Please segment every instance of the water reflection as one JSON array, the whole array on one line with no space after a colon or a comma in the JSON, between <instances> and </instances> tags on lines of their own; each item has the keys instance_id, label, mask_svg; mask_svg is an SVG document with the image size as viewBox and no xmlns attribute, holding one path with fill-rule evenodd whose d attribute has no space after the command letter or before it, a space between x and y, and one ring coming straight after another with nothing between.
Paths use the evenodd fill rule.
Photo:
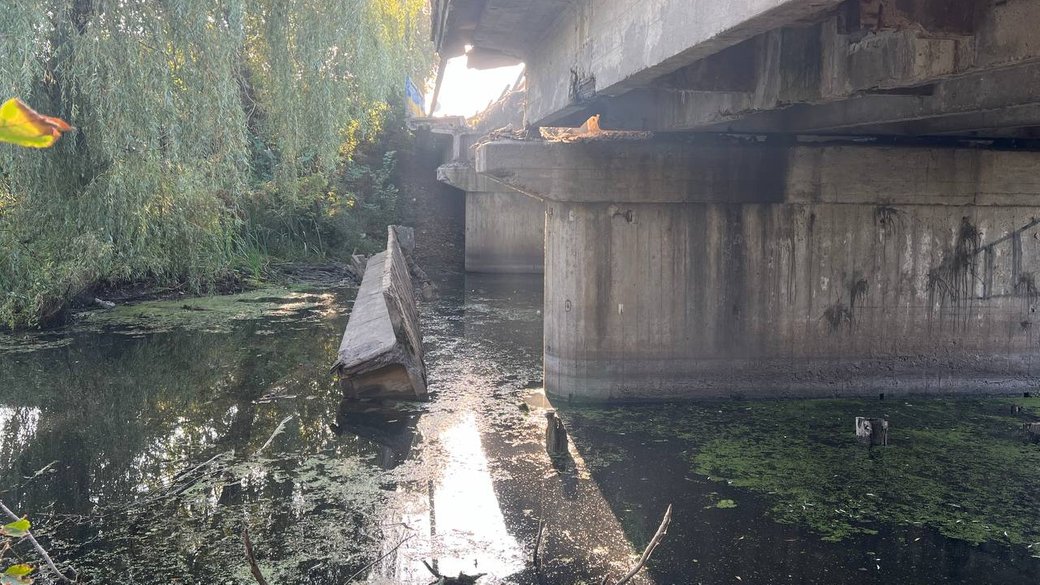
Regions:
<instances>
[{"instance_id":1,"label":"water reflection","mask_svg":"<svg viewBox=\"0 0 1040 585\"><path fill-rule=\"evenodd\" d=\"M405 583L428 583L432 577L423 561L444 575L455 576L461 573L472 575L484 573L490 582L497 582L523 569L525 565L522 546L507 528L492 481L488 461L484 454L475 415L467 412L452 426L439 434L438 442L445 455L440 476L429 480L426 490L407 490L399 500L400 521L419 538L410 538L406 531L399 534L406 542L399 550L393 566L383 568L382 577Z\"/></svg>"},{"instance_id":2,"label":"water reflection","mask_svg":"<svg viewBox=\"0 0 1040 585\"><path fill-rule=\"evenodd\" d=\"M45 344L37 351L11 351L0 355L0 398L4 421L0 447L0 479L6 504L31 515L56 558L72 560L84 575L105 583L169 583L173 580L225 580L248 574L241 563L240 526L248 522L270 578L288 582L338 583L372 554L372 544L358 541L359 533L374 525L384 490L370 472L380 453L377 443L355 436L339 439L329 428L338 404L338 390L326 371L345 312L329 315L328 294L315 295L306 304L294 293L280 306L277 299L261 299L247 309L255 318L236 320L217 309L162 307L162 314L186 320L152 330L149 318L119 326L73 331L67 344ZM201 332L187 321L201 316ZM338 293L338 306L347 306L348 296Z\"/></svg>"},{"instance_id":3,"label":"water reflection","mask_svg":"<svg viewBox=\"0 0 1040 585\"><path fill-rule=\"evenodd\" d=\"M239 535L246 524L269 582L341 585L354 578L376 583L430 583L425 561L444 575L488 573L481 583L580 583L622 576L648 541L669 502L675 506L672 529L637 583L1036 583L1040 568L1028 544L1040 538L1040 449L1015 437L1023 419L1040 416L1040 401L1021 401L1021 415L995 401L884 403L893 421L892 449L868 453L848 437L852 415L874 409L869 403L751 403L587 409L549 402L541 392L541 282L538 278L471 276L441 285L442 296L423 306L432 401L419 404L341 403L338 385L328 374L350 300L349 289L310 295L261 294L234 302L249 307L247 317L231 319L207 302L193 308L141 309L141 321L73 331L65 342L0 340L0 485L4 502L32 516L56 558L70 560L95 582L123 584L250 583ZM571 436L567 464L556 468L545 451L545 412L556 407ZM532 564L533 542L542 523L541 569ZM196 329L186 320L206 317ZM162 327L148 326L160 314Z\"/></svg>"},{"instance_id":4,"label":"water reflection","mask_svg":"<svg viewBox=\"0 0 1040 585\"><path fill-rule=\"evenodd\" d=\"M545 401L533 406L524 401L541 379L541 279L521 276L493 277L471 275L428 308L438 317L426 322L430 387L436 395L417 426L424 439L421 454L401 467L398 497L392 505L403 528L384 543L384 553L404 542L381 567L373 582L429 583L432 577L421 561L426 560L444 575L488 573L481 583L568 583L600 578L609 571L617 579L631 564L636 552L576 451L572 465L562 472L556 469L545 450ZM541 548L542 569L535 572L532 561L533 546L540 521L547 525ZM643 576L634 583L649 583Z\"/></svg>"},{"instance_id":5,"label":"water reflection","mask_svg":"<svg viewBox=\"0 0 1040 585\"><path fill-rule=\"evenodd\" d=\"M409 457L419 438L416 427L421 414L421 405L379 401L345 399L341 402L336 417L336 422L330 426L337 435L351 435L379 446L378 465L385 470L393 469Z\"/></svg>"}]
</instances>

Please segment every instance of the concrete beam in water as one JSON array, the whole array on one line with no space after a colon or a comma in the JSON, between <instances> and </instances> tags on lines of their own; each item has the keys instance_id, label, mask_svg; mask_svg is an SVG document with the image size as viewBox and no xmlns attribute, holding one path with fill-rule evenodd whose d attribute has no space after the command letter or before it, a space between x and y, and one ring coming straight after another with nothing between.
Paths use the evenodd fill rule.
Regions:
<instances>
[{"instance_id":1,"label":"concrete beam in water","mask_svg":"<svg viewBox=\"0 0 1040 585\"><path fill-rule=\"evenodd\" d=\"M468 165L451 164L442 166L438 170L439 180L466 192L465 268L469 272L539 274L543 272L545 207L542 201L524 194L490 178L479 175Z\"/></svg>"},{"instance_id":2,"label":"concrete beam in water","mask_svg":"<svg viewBox=\"0 0 1040 585\"><path fill-rule=\"evenodd\" d=\"M999 393L1033 391L1040 372L1040 322L1034 318L1040 302L1040 182L1036 177L1040 154L1031 152L837 145L778 146L754 143L628 142L607 141L568 144L491 143L478 150L477 170L547 199L544 361L546 391L556 396L593 401L627 401L744 396L786 397L923 393Z\"/></svg>"},{"instance_id":3,"label":"concrete beam in water","mask_svg":"<svg viewBox=\"0 0 1040 585\"><path fill-rule=\"evenodd\" d=\"M424 397L427 393L421 331L406 259L398 235L399 226L390 226L387 249L373 256L369 261L343 336L334 369L339 375L345 398L382 398L415 399Z\"/></svg>"}]
</instances>

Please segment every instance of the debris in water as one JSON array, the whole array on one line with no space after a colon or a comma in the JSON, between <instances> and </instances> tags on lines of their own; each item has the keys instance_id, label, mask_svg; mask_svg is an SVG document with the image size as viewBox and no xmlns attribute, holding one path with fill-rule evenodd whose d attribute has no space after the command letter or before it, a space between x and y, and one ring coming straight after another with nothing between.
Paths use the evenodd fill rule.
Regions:
<instances>
[{"instance_id":1,"label":"debris in water","mask_svg":"<svg viewBox=\"0 0 1040 585\"><path fill-rule=\"evenodd\" d=\"M855 427L857 440L865 445L874 446L888 446L888 435L889 423L886 419L880 418L876 418L856 417Z\"/></svg>"}]
</instances>

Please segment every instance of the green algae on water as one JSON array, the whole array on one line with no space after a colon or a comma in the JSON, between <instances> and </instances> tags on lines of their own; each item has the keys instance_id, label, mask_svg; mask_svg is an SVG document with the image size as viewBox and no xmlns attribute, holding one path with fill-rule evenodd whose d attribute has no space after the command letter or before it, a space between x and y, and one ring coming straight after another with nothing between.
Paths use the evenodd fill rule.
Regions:
<instances>
[{"instance_id":1,"label":"green algae on water","mask_svg":"<svg viewBox=\"0 0 1040 585\"><path fill-rule=\"evenodd\" d=\"M1023 440L1021 423L1040 417L1040 399L917 399L908 401L834 400L730 402L633 409L577 409L572 415L616 432L679 442L692 469L702 476L763 495L768 505L768 515L778 522L808 527L827 541L839 541L854 534L874 534L883 526L930 527L945 536L973 543L991 542L1025 545L1040 541L1040 477L1034 471L1040 467L1040 447ZM887 416L891 422L890 447L869 448L857 443L853 429L855 416ZM1012 414L1012 403L1024 406L1022 415Z\"/></svg>"},{"instance_id":2,"label":"green algae on water","mask_svg":"<svg viewBox=\"0 0 1040 585\"><path fill-rule=\"evenodd\" d=\"M267 287L237 294L142 302L119 306L113 309L92 311L82 314L76 328L119 328L132 332L142 329L150 332L158 330L185 329L208 331L225 331L230 322L254 319L276 319L293 316L297 322L302 313L311 313L319 317L325 317L343 311L344 303L332 292L317 292L297 287Z\"/></svg>"}]
</instances>

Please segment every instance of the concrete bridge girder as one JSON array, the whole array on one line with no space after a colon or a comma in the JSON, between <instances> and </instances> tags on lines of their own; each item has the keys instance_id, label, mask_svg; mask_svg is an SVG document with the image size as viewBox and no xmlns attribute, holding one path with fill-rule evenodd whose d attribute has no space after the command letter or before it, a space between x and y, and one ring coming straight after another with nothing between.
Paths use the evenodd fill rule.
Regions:
<instances>
[{"instance_id":1,"label":"concrete bridge girder","mask_svg":"<svg viewBox=\"0 0 1040 585\"><path fill-rule=\"evenodd\" d=\"M1040 183L1031 172L1040 161L1038 153L966 149L906 148L821 144L789 146L716 140L703 143L684 141L553 143L509 142L484 144L477 152L477 171L546 200L545 387L550 394L584 400L634 400L722 396L818 396L913 392L1026 391L1040 371L1039 332L1033 321L1040 294L1035 281L1040 262Z\"/></svg>"},{"instance_id":2,"label":"concrete bridge girder","mask_svg":"<svg viewBox=\"0 0 1040 585\"><path fill-rule=\"evenodd\" d=\"M1040 48L1034 33L1040 26L1040 4L1032 0L989 2L981 0L747 0L720 2L716 0L578 0L565 5L558 0L532 0L517 6L507 0L482 0L484 7L464 25L476 53L500 51L527 62L528 89L527 122L535 126L580 123L582 117L600 112L604 128L637 130L887 134L978 133L1009 136L1009 129L1040 127L1040 94L1033 69L1040 64Z\"/></svg>"}]
</instances>

